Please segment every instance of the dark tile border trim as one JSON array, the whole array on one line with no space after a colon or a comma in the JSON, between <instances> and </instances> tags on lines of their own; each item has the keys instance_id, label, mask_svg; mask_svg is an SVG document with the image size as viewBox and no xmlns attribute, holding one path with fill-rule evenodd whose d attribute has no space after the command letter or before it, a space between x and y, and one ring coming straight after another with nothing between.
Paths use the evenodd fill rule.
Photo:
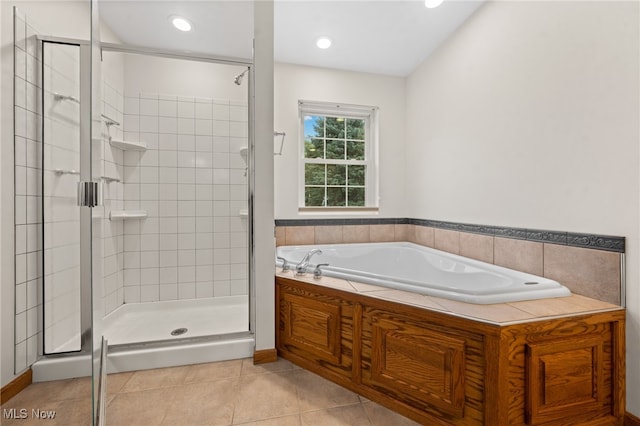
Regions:
<instances>
[{"instance_id":1,"label":"dark tile border trim","mask_svg":"<svg viewBox=\"0 0 640 426\"><path fill-rule=\"evenodd\" d=\"M401 224L409 224L492 236L530 241L556 244L609 251L621 253L625 253L625 237L611 236L531 229L470 224L423 219L401 218L356 218L352 219L276 219L276 226L325 226L358 225Z\"/></svg>"}]
</instances>

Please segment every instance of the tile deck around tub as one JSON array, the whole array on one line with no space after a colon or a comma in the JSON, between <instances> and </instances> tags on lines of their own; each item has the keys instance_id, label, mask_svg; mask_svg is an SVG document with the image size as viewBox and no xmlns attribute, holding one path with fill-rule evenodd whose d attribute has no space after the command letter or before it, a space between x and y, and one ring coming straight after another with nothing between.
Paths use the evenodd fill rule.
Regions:
<instances>
[{"instance_id":1,"label":"tile deck around tub","mask_svg":"<svg viewBox=\"0 0 640 426\"><path fill-rule=\"evenodd\" d=\"M564 297L515 302L491 304L473 304L383 287L330 277L313 278L313 274L308 274L301 276L296 276L294 271L281 272L280 268L276 268L275 277L282 277L357 294L427 309L446 312L452 315L468 318L488 323L503 325L547 318L554 318L573 315L616 310L621 309L620 306L597 300L576 294Z\"/></svg>"}]
</instances>

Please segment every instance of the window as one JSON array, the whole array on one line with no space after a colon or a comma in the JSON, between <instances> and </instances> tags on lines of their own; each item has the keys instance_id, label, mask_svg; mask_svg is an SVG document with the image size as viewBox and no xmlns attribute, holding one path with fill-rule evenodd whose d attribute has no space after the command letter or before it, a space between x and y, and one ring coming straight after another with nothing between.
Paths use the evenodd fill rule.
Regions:
<instances>
[{"instance_id":1,"label":"window","mask_svg":"<svg viewBox=\"0 0 640 426\"><path fill-rule=\"evenodd\" d=\"M377 107L360 106L300 101L299 106L301 134L300 201L300 208L357 209L377 207L376 157L377 149Z\"/></svg>"}]
</instances>

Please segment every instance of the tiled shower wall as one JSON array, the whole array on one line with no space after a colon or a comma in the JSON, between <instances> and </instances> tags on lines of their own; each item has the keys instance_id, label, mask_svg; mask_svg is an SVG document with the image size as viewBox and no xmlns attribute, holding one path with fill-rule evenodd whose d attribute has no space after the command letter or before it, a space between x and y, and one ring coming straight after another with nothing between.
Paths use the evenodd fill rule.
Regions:
<instances>
[{"instance_id":1,"label":"tiled shower wall","mask_svg":"<svg viewBox=\"0 0 640 426\"><path fill-rule=\"evenodd\" d=\"M15 313L15 371L20 372L35 361L41 348L42 334L41 320L42 304L43 257L42 236L42 196L39 181L42 171L42 142L40 138L40 129L42 106L39 95L40 67L39 54L35 37L36 32L27 21L26 17L16 10L14 17L14 51L15 55L14 82L15 88L14 109L15 189Z\"/></svg>"},{"instance_id":2,"label":"tiled shower wall","mask_svg":"<svg viewBox=\"0 0 640 426\"><path fill-rule=\"evenodd\" d=\"M109 211L114 210L122 210L124 206L123 196L124 192L124 185L123 180L124 172L123 161L124 155L122 150L110 146L109 137L121 139L123 135L122 126L124 115L124 96L122 88L115 84L104 79L102 90L102 114L120 124L107 126L103 120L103 130L101 164L102 185L104 201L102 226L103 248L103 310L105 316L124 303L124 221L109 221ZM103 59L107 60L112 57Z\"/></svg>"},{"instance_id":3,"label":"tiled shower wall","mask_svg":"<svg viewBox=\"0 0 640 426\"><path fill-rule=\"evenodd\" d=\"M239 154L240 148L247 145L248 111L246 102L148 94L126 94L124 108L124 136L126 140L143 141L148 145L145 152L125 151L124 156L124 209L147 210L148 218L140 220L129 220L124 223L124 303L211 297L247 294L247 221L243 213L247 207L247 184L246 167Z\"/></svg>"}]
</instances>

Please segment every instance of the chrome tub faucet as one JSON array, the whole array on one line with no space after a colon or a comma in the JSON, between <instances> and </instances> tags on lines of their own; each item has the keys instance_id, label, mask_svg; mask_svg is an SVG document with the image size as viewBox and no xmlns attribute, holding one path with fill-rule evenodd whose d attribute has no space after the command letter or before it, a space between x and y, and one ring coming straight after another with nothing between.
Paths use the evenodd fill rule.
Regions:
<instances>
[{"instance_id":1,"label":"chrome tub faucet","mask_svg":"<svg viewBox=\"0 0 640 426\"><path fill-rule=\"evenodd\" d=\"M319 249L311 249L304 257L296 266L296 274L299 275L303 275L307 270L311 257L316 254L322 254L322 251Z\"/></svg>"}]
</instances>

